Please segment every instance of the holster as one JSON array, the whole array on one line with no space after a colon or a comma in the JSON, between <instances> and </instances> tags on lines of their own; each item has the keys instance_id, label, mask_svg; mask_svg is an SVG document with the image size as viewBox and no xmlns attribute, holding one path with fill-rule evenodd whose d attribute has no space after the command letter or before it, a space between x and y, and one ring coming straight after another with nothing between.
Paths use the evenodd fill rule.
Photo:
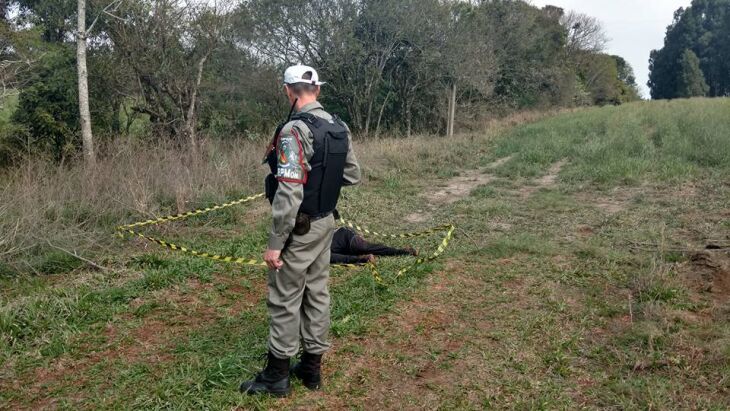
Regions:
<instances>
[{"instance_id":1,"label":"holster","mask_svg":"<svg viewBox=\"0 0 730 411\"><path fill-rule=\"evenodd\" d=\"M309 215L300 212L297 214L294 229L293 227L292 233L296 235L306 235L310 231L311 225L311 219Z\"/></svg>"},{"instance_id":2,"label":"holster","mask_svg":"<svg viewBox=\"0 0 730 411\"><path fill-rule=\"evenodd\" d=\"M291 233L298 235L304 235L308 233L311 227L311 219L309 215L299 212L296 217L295 225ZM265 190L266 196L270 203L273 203L274 197L278 188L278 182L273 174L269 174L265 180Z\"/></svg>"},{"instance_id":3,"label":"holster","mask_svg":"<svg viewBox=\"0 0 730 411\"><path fill-rule=\"evenodd\" d=\"M286 241L282 252L287 249L290 245L292 241L294 235L305 235L310 231L311 227L311 220L310 216L302 213L298 213L296 218L295 225L292 231Z\"/></svg>"},{"instance_id":4,"label":"holster","mask_svg":"<svg viewBox=\"0 0 730 411\"><path fill-rule=\"evenodd\" d=\"M274 174L268 174L265 179L265 193L266 197L270 203L274 203L273 202L278 186L278 181Z\"/></svg>"}]
</instances>

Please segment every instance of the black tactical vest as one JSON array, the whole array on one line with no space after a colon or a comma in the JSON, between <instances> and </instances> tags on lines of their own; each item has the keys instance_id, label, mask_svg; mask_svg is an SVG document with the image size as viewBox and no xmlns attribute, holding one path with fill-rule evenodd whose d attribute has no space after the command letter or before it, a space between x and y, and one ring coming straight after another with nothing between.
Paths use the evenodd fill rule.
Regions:
<instances>
[{"instance_id":1,"label":"black tactical vest","mask_svg":"<svg viewBox=\"0 0 730 411\"><path fill-rule=\"evenodd\" d=\"M313 147L313 155L309 162L311 169L308 173L307 181L304 187L304 197L299 212L311 216L320 216L335 210L344 180L344 171L349 144L348 133L344 124L338 118L333 117L332 122L309 113L296 113L290 121L301 120L308 126L314 136ZM266 181L266 195L271 203L278 187L278 182L275 177L278 166L277 155L278 147L276 147L268 154L267 159L271 172ZM278 135L283 127L281 126L277 129L276 144L278 144Z\"/></svg>"}]
</instances>

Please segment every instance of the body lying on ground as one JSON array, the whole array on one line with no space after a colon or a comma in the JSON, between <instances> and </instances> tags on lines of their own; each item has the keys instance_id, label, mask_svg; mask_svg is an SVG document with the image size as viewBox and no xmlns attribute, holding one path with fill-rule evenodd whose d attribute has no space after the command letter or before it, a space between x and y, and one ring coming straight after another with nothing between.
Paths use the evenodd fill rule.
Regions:
<instances>
[{"instance_id":1,"label":"body lying on ground","mask_svg":"<svg viewBox=\"0 0 730 411\"><path fill-rule=\"evenodd\" d=\"M417 255L417 251L411 247L407 247L403 249L395 248L380 244L370 243L352 229L346 227L342 227L335 230L332 241L331 248L330 264L363 264L374 261L376 256L396 256Z\"/></svg>"}]
</instances>

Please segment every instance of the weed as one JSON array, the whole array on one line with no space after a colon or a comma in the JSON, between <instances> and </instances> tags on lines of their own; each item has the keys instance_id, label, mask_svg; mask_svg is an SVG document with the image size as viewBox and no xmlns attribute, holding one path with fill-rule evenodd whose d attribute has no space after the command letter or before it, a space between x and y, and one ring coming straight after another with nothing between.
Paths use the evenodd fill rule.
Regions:
<instances>
[{"instance_id":1,"label":"weed","mask_svg":"<svg viewBox=\"0 0 730 411\"><path fill-rule=\"evenodd\" d=\"M137 268L146 268L159 269L167 267L170 263L170 259L163 258L163 256L155 254L142 254L131 258L128 264L129 266Z\"/></svg>"},{"instance_id":2,"label":"weed","mask_svg":"<svg viewBox=\"0 0 730 411\"><path fill-rule=\"evenodd\" d=\"M67 253L59 251L48 251L38 259L37 263L33 264L36 271L41 274L47 274L51 275L56 274L61 274L70 272L84 265L82 261L76 257Z\"/></svg>"},{"instance_id":3,"label":"weed","mask_svg":"<svg viewBox=\"0 0 730 411\"><path fill-rule=\"evenodd\" d=\"M632 287L638 301L643 303L662 302L672 302L684 296L684 287L677 280L671 266L657 260L653 260L649 272L637 272L636 276L634 277Z\"/></svg>"},{"instance_id":4,"label":"weed","mask_svg":"<svg viewBox=\"0 0 730 411\"><path fill-rule=\"evenodd\" d=\"M493 187L489 186L481 186L471 191L471 195L474 197L479 198L490 198L496 195L497 192Z\"/></svg>"}]
</instances>

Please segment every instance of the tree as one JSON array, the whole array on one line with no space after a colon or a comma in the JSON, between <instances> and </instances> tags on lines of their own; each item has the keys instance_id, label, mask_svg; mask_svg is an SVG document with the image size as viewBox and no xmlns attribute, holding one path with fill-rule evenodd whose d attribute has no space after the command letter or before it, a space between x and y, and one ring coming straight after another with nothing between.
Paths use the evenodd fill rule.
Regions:
<instances>
[{"instance_id":1,"label":"tree","mask_svg":"<svg viewBox=\"0 0 730 411\"><path fill-rule=\"evenodd\" d=\"M86 0L77 0L77 69L79 98L80 122L82 137L82 144L84 155L87 165L92 166L96 161L91 123L91 114L89 104L88 70L87 65L87 41L89 36L102 14L106 14L115 17L108 11L119 4L124 0L114 0L105 7L92 23L87 30L86 26L87 12L87 4Z\"/></svg>"},{"instance_id":2,"label":"tree","mask_svg":"<svg viewBox=\"0 0 730 411\"><path fill-rule=\"evenodd\" d=\"M502 105L511 108L537 107L547 105L565 105L564 96L563 79L570 70L566 65L564 51L567 39L566 29L560 24L560 13L554 8L537 9L522 2L485 2L483 7L487 7L490 18L490 24L496 27L497 56L499 64L498 78L495 87L495 92Z\"/></svg>"},{"instance_id":3,"label":"tree","mask_svg":"<svg viewBox=\"0 0 730 411\"><path fill-rule=\"evenodd\" d=\"M708 47L711 51L707 57L708 59L704 74L707 78L712 79L707 83L713 82L714 89L711 91L712 95L719 96L730 96L730 10L725 10L724 17L718 25L712 36Z\"/></svg>"},{"instance_id":4,"label":"tree","mask_svg":"<svg viewBox=\"0 0 730 411\"><path fill-rule=\"evenodd\" d=\"M621 57L602 53L595 53L579 67L578 74L581 86L587 92L590 100L587 104L601 105L612 104L616 105L638 100L639 94L632 69L628 62Z\"/></svg>"},{"instance_id":5,"label":"tree","mask_svg":"<svg viewBox=\"0 0 730 411\"><path fill-rule=\"evenodd\" d=\"M271 127L282 120L289 107L286 97L281 91L281 72L274 67L261 63L250 55L241 51L234 41L227 40L211 55L201 87L199 127L209 135L221 138L229 138L242 134L253 137L263 134L269 136Z\"/></svg>"},{"instance_id":6,"label":"tree","mask_svg":"<svg viewBox=\"0 0 730 411\"><path fill-rule=\"evenodd\" d=\"M611 104L617 104L619 101L619 91L617 86L618 78L618 69L615 61L611 56L604 54L596 54L582 66L579 72L583 83L590 94L592 99L592 104L600 105Z\"/></svg>"},{"instance_id":7,"label":"tree","mask_svg":"<svg viewBox=\"0 0 730 411\"><path fill-rule=\"evenodd\" d=\"M602 24L597 18L584 14L573 11L569 11L560 17L560 22L567 30L567 38L566 51L569 56L586 53L598 53L603 51L608 39Z\"/></svg>"},{"instance_id":8,"label":"tree","mask_svg":"<svg viewBox=\"0 0 730 411\"><path fill-rule=\"evenodd\" d=\"M377 136L386 131L394 133L442 133L484 124L482 119L519 109L586 104L616 104L636 98L634 73L622 58L600 54L606 38L597 19L553 7L537 8L524 1L360 0L242 0L216 3L212 0L13 0L13 29L0 32L1 61L23 62L41 55L53 51L23 75L2 75L8 85L20 92L25 112L16 119L39 141L57 141L46 146L62 154L80 147L80 142L130 129L134 117L144 120L146 136L167 136L195 150L200 136L265 135L286 109L281 90L281 71L291 63L313 64L328 83L323 89L322 100L329 110L346 120L357 133ZM63 92L50 82L64 83L69 74L77 76L76 90ZM57 63L75 44L77 69ZM39 45L20 41L20 34L37 37ZM74 116L66 115L71 106L80 111ZM236 9L218 7L225 3Z\"/></svg>"},{"instance_id":9,"label":"tree","mask_svg":"<svg viewBox=\"0 0 730 411\"><path fill-rule=\"evenodd\" d=\"M709 88L708 96L730 96L730 77L728 61L730 57L727 44L730 25L727 21L730 14L730 0L693 0L690 7L678 9L675 13L673 22L667 29L663 48L651 52L649 85L652 97L656 99L668 99L681 97L680 88L685 86L679 81L683 71L682 63L685 50L691 50L699 60L699 66Z\"/></svg>"},{"instance_id":10,"label":"tree","mask_svg":"<svg viewBox=\"0 0 730 411\"><path fill-rule=\"evenodd\" d=\"M287 64L303 62L316 66L330 83L323 89L325 103L348 120L355 131L367 134L386 128L410 134L414 132L439 132L451 130L450 114L455 111L460 121L477 120L489 110L497 112L523 107L571 104L575 89L575 70L565 61L568 31L561 23L562 10L554 7L541 10L521 1L458 2L401 0L312 0L248 0L240 7L239 13L248 17L247 24L241 25L241 43L263 61L281 69ZM595 34L594 28L586 23L586 31ZM575 39L580 37L577 25Z\"/></svg>"},{"instance_id":11,"label":"tree","mask_svg":"<svg viewBox=\"0 0 730 411\"><path fill-rule=\"evenodd\" d=\"M6 18L6 11L0 10L0 31L0 108L8 95L17 93L18 88L22 87L25 76L33 67L38 59L45 51L44 45L37 40L38 34L37 29L16 29ZM7 7L7 3L3 3L2 7Z\"/></svg>"},{"instance_id":12,"label":"tree","mask_svg":"<svg viewBox=\"0 0 730 411\"><path fill-rule=\"evenodd\" d=\"M205 66L210 56L220 45L227 31L227 9L219 7L217 3L173 0L161 0L151 3L138 0L125 3L116 12L122 17L109 24L109 35L124 64L135 74L135 93L141 96L141 103L132 108L137 112L149 115L151 121L158 130L169 136L187 139L191 149L196 150L196 127L199 110L199 97Z\"/></svg>"},{"instance_id":13,"label":"tree","mask_svg":"<svg viewBox=\"0 0 730 411\"><path fill-rule=\"evenodd\" d=\"M687 49L682 55L680 63L680 71L678 81L677 95L684 98L704 96L708 93L709 87L705 80L704 76L700 67L700 62L698 57L691 50Z\"/></svg>"},{"instance_id":14,"label":"tree","mask_svg":"<svg viewBox=\"0 0 730 411\"><path fill-rule=\"evenodd\" d=\"M619 83L618 86L620 94L620 102L623 103L640 100L641 98L633 68L631 66L625 59L614 54L612 57L615 61L617 68L618 79Z\"/></svg>"},{"instance_id":15,"label":"tree","mask_svg":"<svg viewBox=\"0 0 730 411\"><path fill-rule=\"evenodd\" d=\"M17 0L12 2L17 4L19 12L19 22L23 24L30 24L42 28L42 39L47 42L52 43L62 43L67 40L67 35L73 32L75 25L72 18L77 11L77 0Z\"/></svg>"},{"instance_id":16,"label":"tree","mask_svg":"<svg viewBox=\"0 0 730 411\"><path fill-rule=\"evenodd\" d=\"M88 33L86 29L86 0L78 0L78 8L77 17L78 21L77 40L77 68L80 118L80 122L82 135L82 141L84 156L88 166L92 166L96 162L91 124L91 117L89 105L88 73L86 56L87 52L87 37Z\"/></svg>"}]
</instances>

